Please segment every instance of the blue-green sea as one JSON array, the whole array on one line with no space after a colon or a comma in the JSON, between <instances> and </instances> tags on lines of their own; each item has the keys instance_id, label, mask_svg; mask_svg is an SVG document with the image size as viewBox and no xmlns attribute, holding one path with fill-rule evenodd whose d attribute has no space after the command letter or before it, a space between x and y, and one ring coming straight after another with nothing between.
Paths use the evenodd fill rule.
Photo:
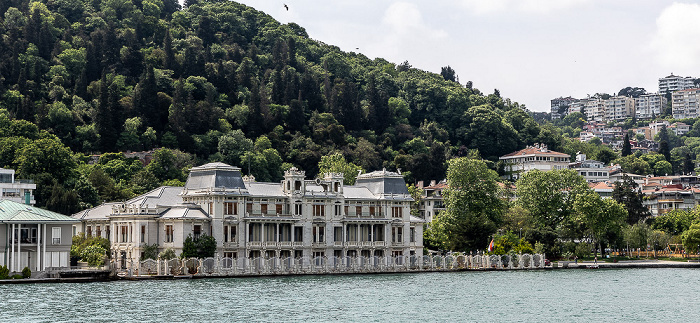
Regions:
<instances>
[{"instance_id":1,"label":"blue-green sea","mask_svg":"<svg viewBox=\"0 0 700 323\"><path fill-rule=\"evenodd\" d=\"M0 285L0 322L316 322L623 322L692 322L700 320L700 269L601 269L595 270L506 271L358 275L271 277L152 281L122 281L91 283Z\"/></svg>"}]
</instances>

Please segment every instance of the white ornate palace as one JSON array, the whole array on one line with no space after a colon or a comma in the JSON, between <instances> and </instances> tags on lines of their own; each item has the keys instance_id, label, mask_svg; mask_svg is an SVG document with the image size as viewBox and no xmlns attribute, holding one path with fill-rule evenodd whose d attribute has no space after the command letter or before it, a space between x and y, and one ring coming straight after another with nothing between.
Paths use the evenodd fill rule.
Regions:
<instances>
[{"instance_id":1,"label":"white ornate palace","mask_svg":"<svg viewBox=\"0 0 700 323\"><path fill-rule=\"evenodd\" d=\"M306 180L304 172L293 168L286 172L282 183L260 183L251 178L241 176L240 169L223 163L211 163L191 169L185 187L162 187L143 195L124 202L111 202L74 214L82 222L73 228L73 235L83 232L87 235L105 237L111 240L113 256L126 266L127 261L137 261L144 246L157 244L160 252L171 247L179 254L187 236L197 238L205 233L216 238L218 256L233 258L280 257L370 257L423 255L423 220L410 215L410 205L413 201L400 174L383 170L358 175L355 186L343 186L343 174L325 174L322 179Z\"/></svg>"}]
</instances>

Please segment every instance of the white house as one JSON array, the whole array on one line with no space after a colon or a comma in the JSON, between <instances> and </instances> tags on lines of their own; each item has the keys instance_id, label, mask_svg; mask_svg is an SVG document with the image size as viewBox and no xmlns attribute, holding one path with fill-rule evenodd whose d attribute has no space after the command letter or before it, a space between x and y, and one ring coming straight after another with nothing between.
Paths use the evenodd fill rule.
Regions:
<instances>
[{"instance_id":1,"label":"white house","mask_svg":"<svg viewBox=\"0 0 700 323\"><path fill-rule=\"evenodd\" d=\"M505 164L505 172L510 175L505 176L513 180L517 179L523 174L531 170L536 169L547 171L558 169L567 169L571 157L567 154L553 151L548 149L546 145L542 144L536 144L533 146L528 146L524 149L499 157Z\"/></svg>"},{"instance_id":2,"label":"white house","mask_svg":"<svg viewBox=\"0 0 700 323\"><path fill-rule=\"evenodd\" d=\"M70 248L72 243L71 228L78 221L70 217L28 205L8 200L0 200L0 265L6 265L11 272L19 272L25 267L29 267L34 273L51 269L65 268L69 267Z\"/></svg>"}]
</instances>

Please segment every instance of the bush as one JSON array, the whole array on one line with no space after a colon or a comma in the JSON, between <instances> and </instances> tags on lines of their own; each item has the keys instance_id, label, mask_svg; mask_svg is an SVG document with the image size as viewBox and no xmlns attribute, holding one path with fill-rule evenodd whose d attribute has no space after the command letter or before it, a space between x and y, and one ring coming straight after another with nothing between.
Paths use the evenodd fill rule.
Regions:
<instances>
[{"instance_id":1,"label":"bush","mask_svg":"<svg viewBox=\"0 0 700 323\"><path fill-rule=\"evenodd\" d=\"M13 279L23 279L24 277L20 274L16 274L11 277Z\"/></svg>"},{"instance_id":2,"label":"bush","mask_svg":"<svg viewBox=\"0 0 700 323\"><path fill-rule=\"evenodd\" d=\"M31 269L28 267L24 267L22 271L22 274L23 278L30 278L31 276Z\"/></svg>"},{"instance_id":3,"label":"bush","mask_svg":"<svg viewBox=\"0 0 700 323\"><path fill-rule=\"evenodd\" d=\"M83 251L88 247L94 245L98 245L105 251L105 255L109 258L110 257L109 250L111 249L111 245L109 240L105 238L99 237L85 237L84 233L80 233L79 235L73 236L72 241L71 252L71 256L76 257L82 258ZM86 259L82 259L82 261L87 261Z\"/></svg>"},{"instance_id":4,"label":"bush","mask_svg":"<svg viewBox=\"0 0 700 323\"><path fill-rule=\"evenodd\" d=\"M1 266L0 269L0 279L8 279L9 277L9 270L7 266Z\"/></svg>"},{"instance_id":5,"label":"bush","mask_svg":"<svg viewBox=\"0 0 700 323\"><path fill-rule=\"evenodd\" d=\"M157 256L162 259L167 260L173 259L177 257L174 250L172 248L168 248L162 252Z\"/></svg>"},{"instance_id":6,"label":"bush","mask_svg":"<svg viewBox=\"0 0 700 323\"><path fill-rule=\"evenodd\" d=\"M94 267L99 267L104 265L104 261L106 250L100 245L91 245L82 250L81 259L87 262L89 266Z\"/></svg>"},{"instance_id":7,"label":"bush","mask_svg":"<svg viewBox=\"0 0 700 323\"><path fill-rule=\"evenodd\" d=\"M141 260L151 259L155 260L158 256L158 244L149 245L145 243L142 247L141 256Z\"/></svg>"}]
</instances>

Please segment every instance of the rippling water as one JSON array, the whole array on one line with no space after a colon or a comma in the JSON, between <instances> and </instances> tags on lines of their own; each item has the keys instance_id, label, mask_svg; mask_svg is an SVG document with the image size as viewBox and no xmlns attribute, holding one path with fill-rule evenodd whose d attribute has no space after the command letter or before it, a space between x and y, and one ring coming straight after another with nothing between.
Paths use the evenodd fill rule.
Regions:
<instances>
[{"instance_id":1,"label":"rippling water","mask_svg":"<svg viewBox=\"0 0 700 323\"><path fill-rule=\"evenodd\" d=\"M700 316L700 306L697 306L700 271L692 269L622 269L618 270L567 270L394 274L373 275L310 276L186 280L65 284L0 285L0 321L17 322L139 321L194 322L224 321L229 322L265 321L360 322L443 322L448 321L471 322L518 321L522 322L566 320L570 322L609 321L696 321Z\"/></svg>"}]
</instances>

